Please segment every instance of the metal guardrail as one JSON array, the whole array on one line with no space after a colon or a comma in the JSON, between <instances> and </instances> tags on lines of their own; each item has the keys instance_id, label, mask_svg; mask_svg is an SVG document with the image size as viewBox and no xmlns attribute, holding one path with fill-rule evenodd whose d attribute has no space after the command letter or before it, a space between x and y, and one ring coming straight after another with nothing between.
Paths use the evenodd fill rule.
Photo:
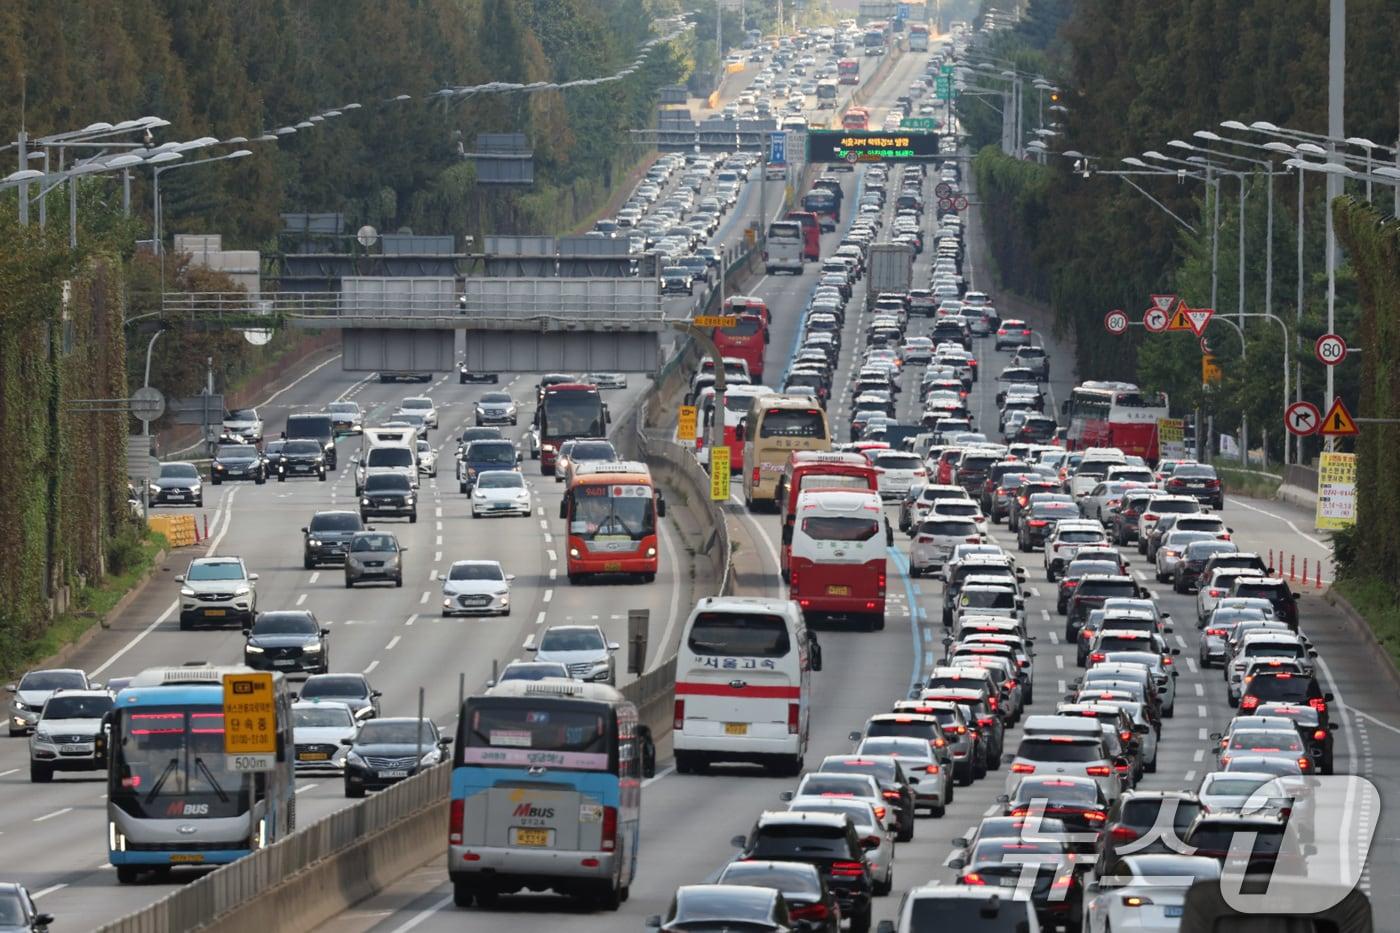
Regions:
<instances>
[{"instance_id":1,"label":"metal guardrail","mask_svg":"<svg viewBox=\"0 0 1400 933\"><path fill-rule=\"evenodd\" d=\"M162 300L162 311L169 314L203 318L274 318L312 320L359 318L385 321L472 317L522 320L548 318L569 321L641 323L664 323L665 317L658 297L620 298L612 308L569 307L567 295L562 301L519 299L504 301L445 299L438 297L397 297L332 293L305 293L289 292L250 294L240 292L213 293L166 293Z\"/></svg>"},{"instance_id":2,"label":"metal guardrail","mask_svg":"<svg viewBox=\"0 0 1400 933\"><path fill-rule=\"evenodd\" d=\"M1304 489L1313 492L1318 492L1318 470L1312 467L1297 465L1287 465L1284 469L1284 475L1283 480L1284 484Z\"/></svg>"},{"instance_id":3,"label":"metal guardrail","mask_svg":"<svg viewBox=\"0 0 1400 933\"><path fill-rule=\"evenodd\" d=\"M316 862L344 851L360 841L441 802L449 792L451 766L445 762L328 816L236 862L221 867L145 907L100 928L98 933L174 933L194 929L281 883Z\"/></svg>"}]
</instances>

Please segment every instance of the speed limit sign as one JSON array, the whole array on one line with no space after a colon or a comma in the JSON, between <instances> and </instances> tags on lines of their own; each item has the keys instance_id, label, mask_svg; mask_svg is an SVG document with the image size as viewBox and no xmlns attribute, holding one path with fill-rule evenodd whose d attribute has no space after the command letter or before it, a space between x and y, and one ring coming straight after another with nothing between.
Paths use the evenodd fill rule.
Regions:
<instances>
[{"instance_id":1,"label":"speed limit sign","mask_svg":"<svg viewBox=\"0 0 1400 933\"><path fill-rule=\"evenodd\" d=\"M1325 334L1318 338L1315 344L1315 356L1323 365L1334 366L1342 362L1346 358L1348 350L1347 344L1341 336L1336 334Z\"/></svg>"},{"instance_id":2,"label":"speed limit sign","mask_svg":"<svg viewBox=\"0 0 1400 933\"><path fill-rule=\"evenodd\" d=\"M1104 320L1106 330L1111 334L1116 335L1120 335L1126 332L1129 322L1126 314L1120 310L1115 310L1110 312L1106 315Z\"/></svg>"}]
</instances>

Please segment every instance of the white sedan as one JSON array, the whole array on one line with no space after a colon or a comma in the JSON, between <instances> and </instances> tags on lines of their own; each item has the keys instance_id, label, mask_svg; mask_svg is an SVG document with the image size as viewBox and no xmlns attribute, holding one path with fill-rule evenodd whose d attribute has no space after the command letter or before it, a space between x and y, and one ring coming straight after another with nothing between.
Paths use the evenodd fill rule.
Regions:
<instances>
[{"instance_id":1,"label":"white sedan","mask_svg":"<svg viewBox=\"0 0 1400 933\"><path fill-rule=\"evenodd\" d=\"M424 474L432 478L437 478L438 470L436 459L436 452L428 441L420 439L417 442L417 456L420 473Z\"/></svg>"},{"instance_id":2,"label":"white sedan","mask_svg":"<svg viewBox=\"0 0 1400 933\"><path fill-rule=\"evenodd\" d=\"M533 510L530 491L526 483L524 475L518 472L506 470L487 470L477 475L471 494L471 513L473 518L479 518L485 515L508 515L513 514L529 516Z\"/></svg>"},{"instance_id":3,"label":"white sedan","mask_svg":"<svg viewBox=\"0 0 1400 933\"><path fill-rule=\"evenodd\" d=\"M443 600L442 616L457 614L510 615L510 583L516 576L504 572L499 562L492 560L461 560L453 563L443 580L442 592Z\"/></svg>"},{"instance_id":4,"label":"white sedan","mask_svg":"<svg viewBox=\"0 0 1400 933\"><path fill-rule=\"evenodd\" d=\"M1180 929L1186 893L1194 881L1216 882L1220 875L1220 865L1214 858L1171 854L1126 855L1119 861L1114 874L1096 879L1085 889L1085 929L1091 933L1104 933L1109 930L1156 931L1173 932Z\"/></svg>"}]
</instances>

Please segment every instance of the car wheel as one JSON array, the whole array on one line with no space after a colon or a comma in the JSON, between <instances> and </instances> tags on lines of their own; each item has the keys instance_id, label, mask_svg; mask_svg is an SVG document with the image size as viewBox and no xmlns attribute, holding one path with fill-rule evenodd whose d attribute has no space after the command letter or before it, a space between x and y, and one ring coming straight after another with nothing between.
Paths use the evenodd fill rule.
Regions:
<instances>
[{"instance_id":1,"label":"car wheel","mask_svg":"<svg viewBox=\"0 0 1400 933\"><path fill-rule=\"evenodd\" d=\"M327 482L327 474L325 470L318 472L318 477L319 481L323 482Z\"/></svg>"},{"instance_id":2,"label":"car wheel","mask_svg":"<svg viewBox=\"0 0 1400 933\"><path fill-rule=\"evenodd\" d=\"M473 507L472 512L471 510L470 517L473 519L479 519L480 515L477 510Z\"/></svg>"},{"instance_id":3,"label":"car wheel","mask_svg":"<svg viewBox=\"0 0 1400 933\"><path fill-rule=\"evenodd\" d=\"M214 486L220 486L222 481L219 478L211 476L210 483Z\"/></svg>"},{"instance_id":4,"label":"car wheel","mask_svg":"<svg viewBox=\"0 0 1400 933\"><path fill-rule=\"evenodd\" d=\"M263 475L259 475L255 480L255 485L261 485L265 484L266 480L265 474Z\"/></svg>"},{"instance_id":5,"label":"car wheel","mask_svg":"<svg viewBox=\"0 0 1400 933\"><path fill-rule=\"evenodd\" d=\"M310 554L305 554L303 563L304 565L304 569L310 570L314 569L316 562Z\"/></svg>"},{"instance_id":6,"label":"car wheel","mask_svg":"<svg viewBox=\"0 0 1400 933\"><path fill-rule=\"evenodd\" d=\"M347 782L345 785L345 796L348 798L363 798L365 795L365 789L361 786L359 787L353 786Z\"/></svg>"},{"instance_id":7,"label":"car wheel","mask_svg":"<svg viewBox=\"0 0 1400 933\"><path fill-rule=\"evenodd\" d=\"M474 893L472 889L466 882L460 881L453 881L453 900L454 906L464 909L471 907L474 899ZM465 377L461 381L465 383Z\"/></svg>"},{"instance_id":8,"label":"car wheel","mask_svg":"<svg viewBox=\"0 0 1400 933\"><path fill-rule=\"evenodd\" d=\"M278 482L286 482L286 474L279 471L278 478Z\"/></svg>"},{"instance_id":9,"label":"car wheel","mask_svg":"<svg viewBox=\"0 0 1400 933\"><path fill-rule=\"evenodd\" d=\"M136 882L138 877L138 870L135 866L123 865L118 865L116 868L116 875L119 884L132 884Z\"/></svg>"},{"instance_id":10,"label":"car wheel","mask_svg":"<svg viewBox=\"0 0 1400 933\"><path fill-rule=\"evenodd\" d=\"M353 588L354 582L351 578L347 576L344 582L345 588Z\"/></svg>"},{"instance_id":11,"label":"car wheel","mask_svg":"<svg viewBox=\"0 0 1400 933\"><path fill-rule=\"evenodd\" d=\"M395 578L395 587L401 588L403 584L403 580L401 574Z\"/></svg>"},{"instance_id":12,"label":"car wheel","mask_svg":"<svg viewBox=\"0 0 1400 933\"><path fill-rule=\"evenodd\" d=\"M36 763L30 763L30 781L33 783L48 783L52 781L53 775L53 770L52 766Z\"/></svg>"},{"instance_id":13,"label":"car wheel","mask_svg":"<svg viewBox=\"0 0 1400 933\"><path fill-rule=\"evenodd\" d=\"M417 521L418 517L416 510L409 514L409 523L414 525Z\"/></svg>"}]
</instances>

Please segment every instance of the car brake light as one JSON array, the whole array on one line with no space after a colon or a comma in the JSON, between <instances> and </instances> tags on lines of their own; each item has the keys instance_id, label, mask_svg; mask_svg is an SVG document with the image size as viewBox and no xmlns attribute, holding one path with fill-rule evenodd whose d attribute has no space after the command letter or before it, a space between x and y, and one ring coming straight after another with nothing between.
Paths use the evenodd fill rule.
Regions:
<instances>
[{"instance_id":1,"label":"car brake light","mask_svg":"<svg viewBox=\"0 0 1400 933\"><path fill-rule=\"evenodd\" d=\"M1033 519L1028 522L1029 526L1034 527L1042 527L1048 524L1048 520L1037 519Z\"/></svg>"},{"instance_id":2,"label":"car brake light","mask_svg":"<svg viewBox=\"0 0 1400 933\"><path fill-rule=\"evenodd\" d=\"M1095 652L1090 654L1090 661L1095 662L1100 662L1104 661L1106 657L1104 653L1099 652Z\"/></svg>"},{"instance_id":3,"label":"car brake light","mask_svg":"<svg viewBox=\"0 0 1400 933\"><path fill-rule=\"evenodd\" d=\"M685 716L685 700L678 698L674 701L673 731L680 731L683 729Z\"/></svg>"},{"instance_id":4,"label":"car brake light","mask_svg":"<svg viewBox=\"0 0 1400 933\"><path fill-rule=\"evenodd\" d=\"M453 798L450 803L449 832L449 844L461 845L463 838L465 798Z\"/></svg>"},{"instance_id":5,"label":"car brake light","mask_svg":"<svg viewBox=\"0 0 1400 933\"><path fill-rule=\"evenodd\" d=\"M1095 777L1102 776L1108 776L1112 773L1110 766L1088 766L1086 769L1086 775Z\"/></svg>"},{"instance_id":6,"label":"car brake light","mask_svg":"<svg viewBox=\"0 0 1400 933\"><path fill-rule=\"evenodd\" d=\"M1036 769L1034 765L1018 762L1013 764L1011 769L1012 773L1023 774L1027 774L1034 773Z\"/></svg>"},{"instance_id":7,"label":"car brake light","mask_svg":"<svg viewBox=\"0 0 1400 933\"><path fill-rule=\"evenodd\" d=\"M1300 756L1297 760L1301 771L1309 771L1312 765L1311 759L1305 756Z\"/></svg>"},{"instance_id":8,"label":"car brake light","mask_svg":"<svg viewBox=\"0 0 1400 933\"><path fill-rule=\"evenodd\" d=\"M754 466L752 473L752 484L756 486L760 484L761 478L761 472L759 466Z\"/></svg>"},{"instance_id":9,"label":"car brake light","mask_svg":"<svg viewBox=\"0 0 1400 933\"><path fill-rule=\"evenodd\" d=\"M1007 332L1005 328L1000 328L997 332L998 336L1006 335Z\"/></svg>"},{"instance_id":10,"label":"car brake light","mask_svg":"<svg viewBox=\"0 0 1400 933\"><path fill-rule=\"evenodd\" d=\"M617 822L618 812L616 807L606 806L603 809L603 821L602 826L601 849L608 852L616 849Z\"/></svg>"},{"instance_id":11,"label":"car brake light","mask_svg":"<svg viewBox=\"0 0 1400 933\"><path fill-rule=\"evenodd\" d=\"M1131 740L1132 732L1124 730L1126 731L1120 731L1120 739L1125 742Z\"/></svg>"},{"instance_id":12,"label":"car brake light","mask_svg":"<svg viewBox=\"0 0 1400 933\"><path fill-rule=\"evenodd\" d=\"M975 872L970 872L960 877L960 882L965 885L984 886L988 883L983 879L981 875Z\"/></svg>"},{"instance_id":13,"label":"car brake light","mask_svg":"<svg viewBox=\"0 0 1400 933\"><path fill-rule=\"evenodd\" d=\"M823 903L818 902L813 904L796 906L790 906L789 915L790 919L807 920L826 920L829 916L829 908Z\"/></svg>"},{"instance_id":14,"label":"car brake light","mask_svg":"<svg viewBox=\"0 0 1400 933\"><path fill-rule=\"evenodd\" d=\"M1057 876L1052 884L1052 889L1067 889L1071 886L1073 879L1073 872L1067 872Z\"/></svg>"},{"instance_id":15,"label":"car brake light","mask_svg":"<svg viewBox=\"0 0 1400 933\"><path fill-rule=\"evenodd\" d=\"M876 805L873 809L878 820L884 821L887 811L885 807Z\"/></svg>"},{"instance_id":16,"label":"car brake light","mask_svg":"<svg viewBox=\"0 0 1400 933\"><path fill-rule=\"evenodd\" d=\"M1169 666L1173 664L1173 660L1171 656L1162 656L1162 662L1165 666Z\"/></svg>"},{"instance_id":17,"label":"car brake light","mask_svg":"<svg viewBox=\"0 0 1400 933\"><path fill-rule=\"evenodd\" d=\"M1154 513L1147 512L1142 514L1141 519L1144 521L1153 521L1157 520L1158 516Z\"/></svg>"},{"instance_id":18,"label":"car brake light","mask_svg":"<svg viewBox=\"0 0 1400 933\"><path fill-rule=\"evenodd\" d=\"M1111 829L1110 834L1115 841L1123 842L1132 841L1139 838L1139 832L1131 827L1120 825L1116 825Z\"/></svg>"},{"instance_id":19,"label":"car brake light","mask_svg":"<svg viewBox=\"0 0 1400 933\"><path fill-rule=\"evenodd\" d=\"M955 727L956 733L960 735L967 733L967 727L963 725L959 725Z\"/></svg>"},{"instance_id":20,"label":"car brake light","mask_svg":"<svg viewBox=\"0 0 1400 933\"><path fill-rule=\"evenodd\" d=\"M1308 705L1321 714L1327 712L1327 704L1325 700L1321 698L1313 698L1308 700ZM1281 677L1285 675L1278 675Z\"/></svg>"},{"instance_id":21,"label":"car brake light","mask_svg":"<svg viewBox=\"0 0 1400 933\"><path fill-rule=\"evenodd\" d=\"M971 543L975 544L980 543L981 539L977 536L970 536L965 539L965 543Z\"/></svg>"},{"instance_id":22,"label":"car brake light","mask_svg":"<svg viewBox=\"0 0 1400 933\"><path fill-rule=\"evenodd\" d=\"M1256 708L1260 702L1257 697L1247 695L1242 698L1240 702L1240 708L1243 710L1252 710Z\"/></svg>"},{"instance_id":23,"label":"car brake light","mask_svg":"<svg viewBox=\"0 0 1400 933\"><path fill-rule=\"evenodd\" d=\"M1129 769L1127 763L1123 763L1115 765L1115 769L1118 773L1123 774L1127 773Z\"/></svg>"},{"instance_id":24,"label":"car brake light","mask_svg":"<svg viewBox=\"0 0 1400 933\"><path fill-rule=\"evenodd\" d=\"M1222 637L1226 636L1228 634L1228 630L1219 628L1207 628L1204 633L1209 636Z\"/></svg>"},{"instance_id":25,"label":"car brake light","mask_svg":"<svg viewBox=\"0 0 1400 933\"><path fill-rule=\"evenodd\" d=\"M925 769L925 772L929 774L936 774L940 773L940 767L937 763L928 765Z\"/></svg>"},{"instance_id":26,"label":"car brake light","mask_svg":"<svg viewBox=\"0 0 1400 933\"><path fill-rule=\"evenodd\" d=\"M1220 589L1216 588L1210 588L1208 592L1211 597L1219 597L1224 595L1224 591Z\"/></svg>"},{"instance_id":27,"label":"car brake light","mask_svg":"<svg viewBox=\"0 0 1400 933\"><path fill-rule=\"evenodd\" d=\"M887 800L894 801L898 801L900 797L899 793L897 791L887 790L882 792L882 797Z\"/></svg>"},{"instance_id":28,"label":"car brake light","mask_svg":"<svg viewBox=\"0 0 1400 933\"><path fill-rule=\"evenodd\" d=\"M1217 479L1207 479L1205 485L1209 488L1215 488L1220 485L1220 481Z\"/></svg>"},{"instance_id":29,"label":"car brake light","mask_svg":"<svg viewBox=\"0 0 1400 933\"><path fill-rule=\"evenodd\" d=\"M849 878L860 877L865 874L865 866L860 862L842 861L832 862L830 871L833 877Z\"/></svg>"}]
</instances>

